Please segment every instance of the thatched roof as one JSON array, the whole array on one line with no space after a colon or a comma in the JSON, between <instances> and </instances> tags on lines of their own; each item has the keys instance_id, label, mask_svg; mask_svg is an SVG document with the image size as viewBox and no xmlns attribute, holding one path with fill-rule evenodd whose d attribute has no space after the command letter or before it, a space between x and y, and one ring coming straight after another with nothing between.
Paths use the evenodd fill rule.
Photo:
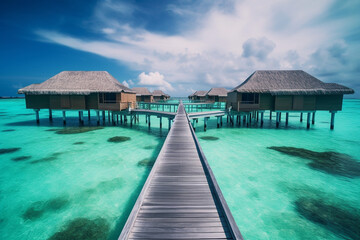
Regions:
<instances>
[{"instance_id":1,"label":"thatched roof","mask_svg":"<svg viewBox=\"0 0 360 240\"><path fill-rule=\"evenodd\" d=\"M243 83L231 90L231 92L236 91L242 93L269 93L273 95L312 95L335 94L350 94L354 93L354 90L339 84L331 83L325 83L305 72L301 70L271 70L267 71L256 71L247 78Z\"/></svg>"},{"instance_id":2,"label":"thatched roof","mask_svg":"<svg viewBox=\"0 0 360 240\"><path fill-rule=\"evenodd\" d=\"M107 72L105 71L63 71L42 83L38 84L32 84L28 86L18 90L18 94L32 94L37 95L44 94L69 95L67 94L82 95L88 95L91 93L100 93L105 92L116 93L123 92L134 93L133 91L123 85Z\"/></svg>"},{"instance_id":3,"label":"thatched roof","mask_svg":"<svg viewBox=\"0 0 360 240\"><path fill-rule=\"evenodd\" d=\"M161 90L154 90L152 93L153 96L159 97L163 96L167 97L171 97L169 95L165 93Z\"/></svg>"},{"instance_id":4,"label":"thatched roof","mask_svg":"<svg viewBox=\"0 0 360 240\"><path fill-rule=\"evenodd\" d=\"M136 96L151 96L152 94L147 88L143 87L135 87L131 89L136 92Z\"/></svg>"},{"instance_id":5,"label":"thatched roof","mask_svg":"<svg viewBox=\"0 0 360 240\"><path fill-rule=\"evenodd\" d=\"M208 91L195 91L194 93L190 95L190 97L195 96L201 97L205 97L207 92Z\"/></svg>"},{"instance_id":6,"label":"thatched roof","mask_svg":"<svg viewBox=\"0 0 360 240\"><path fill-rule=\"evenodd\" d=\"M214 96L227 97L228 90L227 90L224 88L211 88L207 93L206 95L210 96Z\"/></svg>"}]
</instances>

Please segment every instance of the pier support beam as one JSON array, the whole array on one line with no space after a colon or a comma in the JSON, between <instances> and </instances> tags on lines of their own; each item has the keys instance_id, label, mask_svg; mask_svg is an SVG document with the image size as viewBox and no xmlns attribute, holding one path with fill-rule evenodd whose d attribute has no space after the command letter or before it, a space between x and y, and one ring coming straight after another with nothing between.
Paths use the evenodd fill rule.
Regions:
<instances>
[{"instance_id":1,"label":"pier support beam","mask_svg":"<svg viewBox=\"0 0 360 240\"><path fill-rule=\"evenodd\" d=\"M311 114L309 111L307 114L307 129L311 128L310 127L310 120Z\"/></svg>"},{"instance_id":2,"label":"pier support beam","mask_svg":"<svg viewBox=\"0 0 360 240\"><path fill-rule=\"evenodd\" d=\"M217 128L220 128L220 117L217 117ZM238 123L239 121L239 116L237 117L238 119Z\"/></svg>"},{"instance_id":3,"label":"pier support beam","mask_svg":"<svg viewBox=\"0 0 360 240\"><path fill-rule=\"evenodd\" d=\"M261 112L261 121L260 119L261 123L261 125L260 123L261 127L263 127L264 120L263 122L264 114L264 112Z\"/></svg>"},{"instance_id":4,"label":"pier support beam","mask_svg":"<svg viewBox=\"0 0 360 240\"><path fill-rule=\"evenodd\" d=\"M161 116L159 117L160 123L160 129L162 129L162 117Z\"/></svg>"},{"instance_id":5,"label":"pier support beam","mask_svg":"<svg viewBox=\"0 0 360 240\"><path fill-rule=\"evenodd\" d=\"M269 119L272 120L272 111L270 111Z\"/></svg>"},{"instance_id":6,"label":"pier support beam","mask_svg":"<svg viewBox=\"0 0 360 240\"><path fill-rule=\"evenodd\" d=\"M330 111L331 115L330 129L333 130L334 129L334 125L335 115L336 111Z\"/></svg>"},{"instance_id":7,"label":"pier support beam","mask_svg":"<svg viewBox=\"0 0 360 240\"><path fill-rule=\"evenodd\" d=\"M315 112L313 112L312 115L312 123L314 126L315 122Z\"/></svg>"},{"instance_id":8,"label":"pier support beam","mask_svg":"<svg viewBox=\"0 0 360 240\"><path fill-rule=\"evenodd\" d=\"M53 120L52 114L52 110L50 108L49 111L49 121L52 122Z\"/></svg>"},{"instance_id":9,"label":"pier support beam","mask_svg":"<svg viewBox=\"0 0 360 240\"><path fill-rule=\"evenodd\" d=\"M169 117L168 120L168 128L170 131L171 127L171 121L172 121Z\"/></svg>"},{"instance_id":10,"label":"pier support beam","mask_svg":"<svg viewBox=\"0 0 360 240\"><path fill-rule=\"evenodd\" d=\"M222 128L223 125L223 116L220 116L220 122Z\"/></svg>"},{"instance_id":11,"label":"pier support beam","mask_svg":"<svg viewBox=\"0 0 360 240\"><path fill-rule=\"evenodd\" d=\"M247 127L249 127L251 123L251 114L250 113L246 115L246 116L247 124L246 122Z\"/></svg>"},{"instance_id":12,"label":"pier support beam","mask_svg":"<svg viewBox=\"0 0 360 240\"><path fill-rule=\"evenodd\" d=\"M286 118L285 125L288 126L289 114L289 112L286 112Z\"/></svg>"},{"instance_id":13,"label":"pier support beam","mask_svg":"<svg viewBox=\"0 0 360 240\"><path fill-rule=\"evenodd\" d=\"M98 111L96 111L97 117L97 125L100 125L100 112Z\"/></svg>"},{"instance_id":14,"label":"pier support beam","mask_svg":"<svg viewBox=\"0 0 360 240\"><path fill-rule=\"evenodd\" d=\"M304 121L303 120L303 113L301 111L300 116L300 122Z\"/></svg>"},{"instance_id":15,"label":"pier support beam","mask_svg":"<svg viewBox=\"0 0 360 240\"><path fill-rule=\"evenodd\" d=\"M62 111L63 121L63 125L66 125L66 111Z\"/></svg>"},{"instance_id":16,"label":"pier support beam","mask_svg":"<svg viewBox=\"0 0 360 240\"><path fill-rule=\"evenodd\" d=\"M131 128L133 124L134 116L132 115L130 115L130 126Z\"/></svg>"},{"instance_id":17,"label":"pier support beam","mask_svg":"<svg viewBox=\"0 0 360 240\"><path fill-rule=\"evenodd\" d=\"M150 120L150 118L151 120L150 115L148 115L148 126L150 129L151 125L151 124Z\"/></svg>"},{"instance_id":18,"label":"pier support beam","mask_svg":"<svg viewBox=\"0 0 360 240\"><path fill-rule=\"evenodd\" d=\"M83 111L79 111L79 122L82 126L84 124L83 117Z\"/></svg>"},{"instance_id":19,"label":"pier support beam","mask_svg":"<svg viewBox=\"0 0 360 240\"><path fill-rule=\"evenodd\" d=\"M192 123L194 131L196 131L196 119L193 119L193 125Z\"/></svg>"},{"instance_id":20,"label":"pier support beam","mask_svg":"<svg viewBox=\"0 0 360 240\"><path fill-rule=\"evenodd\" d=\"M209 117L205 117L204 120L204 130L206 133L207 124L207 120L208 122Z\"/></svg>"},{"instance_id":21,"label":"pier support beam","mask_svg":"<svg viewBox=\"0 0 360 240\"><path fill-rule=\"evenodd\" d=\"M278 112L276 112L276 128L280 127L279 126L280 120L280 113Z\"/></svg>"}]
</instances>

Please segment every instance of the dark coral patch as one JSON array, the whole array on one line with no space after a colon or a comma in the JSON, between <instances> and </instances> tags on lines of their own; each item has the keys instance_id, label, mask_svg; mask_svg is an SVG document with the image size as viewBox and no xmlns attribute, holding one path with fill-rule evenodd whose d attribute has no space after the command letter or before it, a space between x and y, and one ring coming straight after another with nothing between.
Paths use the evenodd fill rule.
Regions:
<instances>
[{"instance_id":1,"label":"dark coral patch","mask_svg":"<svg viewBox=\"0 0 360 240\"><path fill-rule=\"evenodd\" d=\"M142 160L137 163L138 166L142 166L151 167L154 165L155 161L155 160L150 158L146 158Z\"/></svg>"},{"instance_id":2,"label":"dark coral patch","mask_svg":"<svg viewBox=\"0 0 360 240\"><path fill-rule=\"evenodd\" d=\"M77 142L73 143L73 145L81 145L86 143L84 142Z\"/></svg>"},{"instance_id":3,"label":"dark coral patch","mask_svg":"<svg viewBox=\"0 0 360 240\"><path fill-rule=\"evenodd\" d=\"M307 149L291 147L280 147L272 146L274 147L267 147L285 154L311 160L308 164L311 168L329 173L329 174L338 175L349 177L360 177L360 162L354 159L350 156L346 154L330 151L324 152L320 152L312 151Z\"/></svg>"},{"instance_id":4,"label":"dark coral patch","mask_svg":"<svg viewBox=\"0 0 360 240\"><path fill-rule=\"evenodd\" d=\"M58 134L76 134L88 132L98 130L103 129L103 127L68 127L70 128L66 128L54 131Z\"/></svg>"},{"instance_id":5,"label":"dark coral patch","mask_svg":"<svg viewBox=\"0 0 360 240\"><path fill-rule=\"evenodd\" d=\"M147 145L149 146L144 146L143 149L149 150L154 149L158 146L154 145Z\"/></svg>"},{"instance_id":6,"label":"dark coral patch","mask_svg":"<svg viewBox=\"0 0 360 240\"><path fill-rule=\"evenodd\" d=\"M44 162L50 162L58 159L59 156L65 152L57 152L55 153L54 153L47 157L32 161L29 163L34 164Z\"/></svg>"},{"instance_id":7,"label":"dark coral patch","mask_svg":"<svg viewBox=\"0 0 360 240\"><path fill-rule=\"evenodd\" d=\"M199 138L203 139L201 140L214 141L219 140L219 138L218 137L210 136L204 136Z\"/></svg>"},{"instance_id":8,"label":"dark coral patch","mask_svg":"<svg viewBox=\"0 0 360 240\"><path fill-rule=\"evenodd\" d=\"M24 220L35 220L41 217L45 214L50 212L54 212L61 209L65 207L69 204L70 201L66 197L62 196L63 197L54 198L47 201L39 201L34 203L26 210L22 216Z\"/></svg>"},{"instance_id":9,"label":"dark coral patch","mask_svg":"<svg viewBox=\"0 0 360 240\"><path fill-rule=\"evenodd\" d=\"M1 148L0 150L0 154L12 153L20 150L22 148Z\"/></svg>"},{"instance_id":10,"label":"dark coral patch","mask_svg":"<svg viewBox=\"0 0 360 240\"><path fill-rule=\"evenodd\" d=\"M124 136L114 136L116 137L112 137L107 140L109 142L116 143L128 141L132 138Z\"/></svg>"},{"instance_id":11,"label":"dark coral patch","mask_svg":"<svg viewBox=\"0 0 360 240\"><path fill-rule=\"evenodd\" d=\"M19 156L21 157L17 157L10 159L13 161L22 161L27 160L31 158L31 156Z\"/></svg>"},{"instance_id":12,"label":"dark coral patch","mask_svg":"<svg viewBox=\"0 0 360 240\"><path fill-rule=\"evenodd\" d=\"M88 219L84 218L76 218L62 227L62 229L50 237L49 240L68 240L72 239L101 240L106 240L109 234L110 226L106 220L102 218L97 218L93 220Z\"/></svg>"},{"instance_id":13,"label":"dark coral patch","mask_svg":"<svg viewBox=\"0 0 360 240\"><path fill-rule=\"evenodd\" d=\"M300 215L313 222L320 225L329 230L347 239L360 239L360 211L357 209L350 206L346 206L344 203L334 204L329 203L324 201L320 199L310 198L299 198L295 203L295 207L297 211Z\"/></svg>"},{"instance_id":14,"label":"dark coral patch","mask_svg":"<svg viewBox=\"0 0 360 240\"><path fill-rule=\"evenodd\" d=\"M14 129L4 129L6 130L2 130L2 132L12 132L16 130Z\"/></svg>"}]
</instances>

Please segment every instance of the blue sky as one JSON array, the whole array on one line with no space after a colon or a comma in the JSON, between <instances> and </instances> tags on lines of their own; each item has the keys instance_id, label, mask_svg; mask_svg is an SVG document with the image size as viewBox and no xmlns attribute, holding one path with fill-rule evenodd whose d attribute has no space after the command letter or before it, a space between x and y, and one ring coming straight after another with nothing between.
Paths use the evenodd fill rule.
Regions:
<instances>
[{"instance_id":1,"label":"blue sky","mask_svg":"<svg viewBox=\"0 0 360 240\"><path fill-rule=\"evenodd\" d=\"M230 89L238 85L255 70L274 69L301 69L326 82L336 82L353 88L357 93L349 97L360 97L360 1L354 0L319 0L287 1L283 0L195 1L159 1L71 0L52 1L44 0L5 0L0 2L0 96L15 96L18 88L34 83L39 83L64 70L106 70L121 82L131 87L146 86L152 89L161 88L173 96L186 96L196 90L206 90L217 85Z\"/></svg>"}]
</instances>

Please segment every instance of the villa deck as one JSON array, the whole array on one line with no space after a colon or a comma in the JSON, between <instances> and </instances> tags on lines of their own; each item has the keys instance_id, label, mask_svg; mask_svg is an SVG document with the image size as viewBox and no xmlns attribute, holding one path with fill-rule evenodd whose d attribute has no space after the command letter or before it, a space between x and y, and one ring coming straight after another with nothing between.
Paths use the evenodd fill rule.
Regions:
<instances>
[{"instance_id":1,"label":"villa deck","mask_svg":"<svg viewBox=\"0 0 360 240\"><path fill-rule=\"evenodd\" d=\"M136 202L119 238L124 239L243 239L212 172L202 151L183 105L180 104L172 127L167 137L160 153Z\"/></svg>"}]
</instances>

